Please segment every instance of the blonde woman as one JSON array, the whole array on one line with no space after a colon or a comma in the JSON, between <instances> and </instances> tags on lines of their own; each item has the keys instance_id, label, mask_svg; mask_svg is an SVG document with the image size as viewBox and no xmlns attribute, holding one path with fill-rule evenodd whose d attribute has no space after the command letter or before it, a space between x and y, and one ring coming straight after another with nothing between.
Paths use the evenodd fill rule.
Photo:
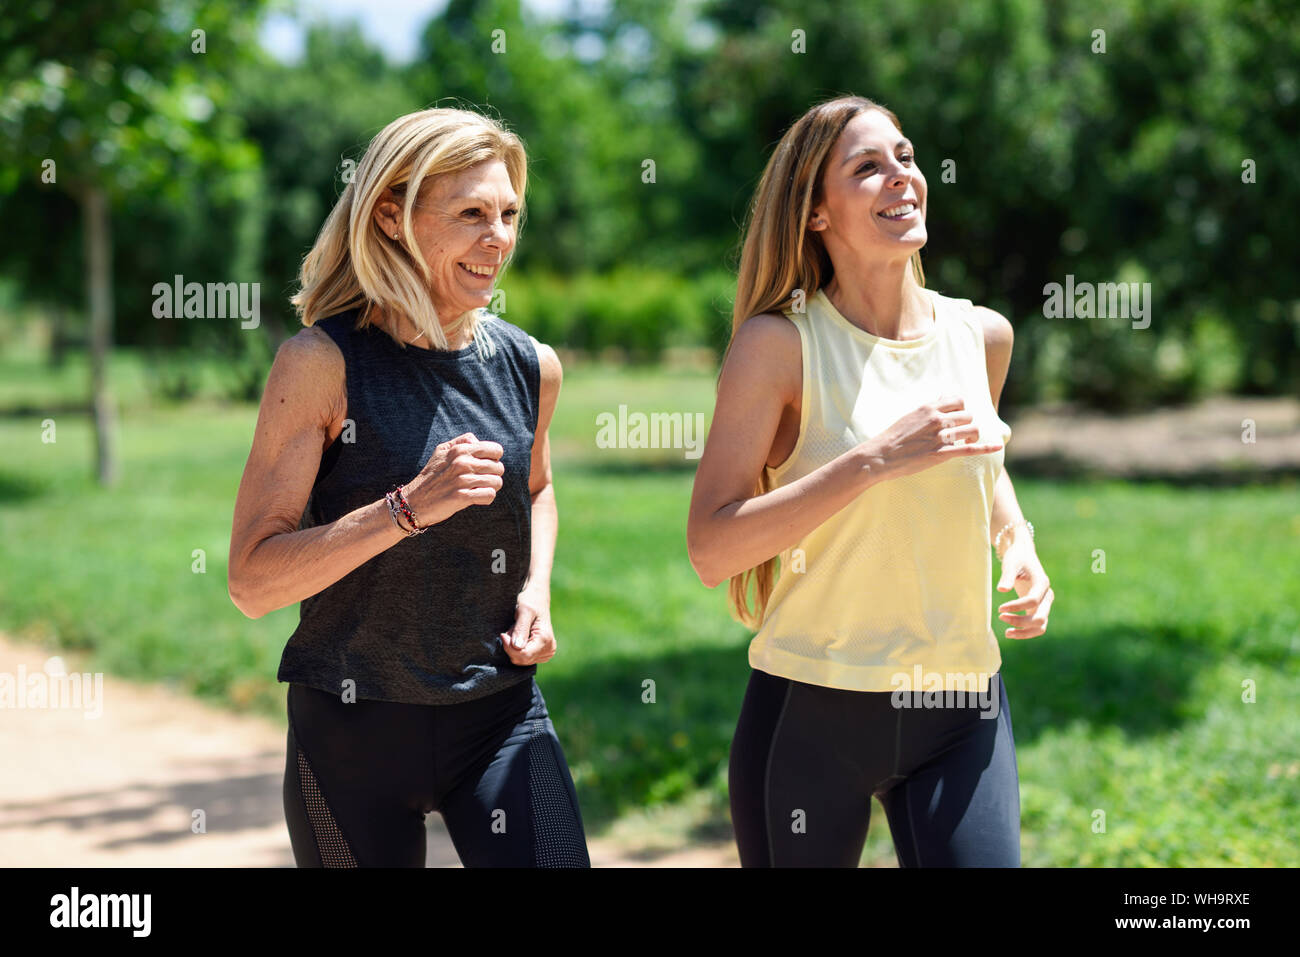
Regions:
<instances>
[{"instance_id":1,"label":"blonde woman","mask_svg":"<svg viewBox=\"0 0 1300 957\"><path fill-rule=\"evenodd\" d=\"M398 118L374 137L304 262L295 303L305 328L279 348L269 375L235 507L229 569L231 599L250 618L301 601L299 624L286 645L277 677L289 685L284 807L295 859L300 866L424 866L427 813L440 811L465 866L590 866L580 814L568 767L534 674L557 650L549 614L549 582L558 522L549 461L548 431L562 374L554 351L487 310L495 283L512 256L523 211L527 160L522 142L500 123L468 110L430 109Z\"/></svg>"},{"instance_id":2,"label":"blonde woman","mask_svg":"<svg viewBox=\"0 0 1300 957\"><path fill-rule=\"evenodd\" d=\"M990 624L990 544L1002 560L1001 590L1014 586L1020 597L999 607L1011 639L1043 634L1053 596L1002 461L1010 429L996 412L1011 353L1012 328L1000 314L924 288L918 252L926 240L927 182L894 114L867 99L849 95L816 105L790 128L766 165L746 227L730 344L721 374L712 428L697 473L687 529L691 563L709 588L728 580L733 613L757 631L748 651L751 673L731 750L729 780L733 824L743 866L857 866L864 846L873 794L885 807L900 866L1019 866L1018 775L999 647Z\"/></svg>"}]
</instances>

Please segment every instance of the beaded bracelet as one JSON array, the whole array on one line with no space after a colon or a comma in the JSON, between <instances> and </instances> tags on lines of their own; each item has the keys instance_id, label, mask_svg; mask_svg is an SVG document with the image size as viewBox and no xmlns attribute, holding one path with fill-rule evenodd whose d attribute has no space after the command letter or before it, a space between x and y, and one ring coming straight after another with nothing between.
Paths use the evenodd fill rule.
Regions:
<instances>
[{"instance_id":1,"label":"beaded bracelet","mask_svg":"<svg viewBox=\"0 0 1300 957\"><path fill-rule=\"evenodd\" d=\"M404 487L399 485L395 490L395 495L399 507L412 526L419 532L426 530L427 526L422 526L417 522L413 513L404 495Z\"/></svg>"},{"instance_id":2,"label":"beaded bracelet","mask_svg":"<svg viewBox=\"0 0 1300 957\"><path fill-rule=\"evenodd\" d=\"M385 497L394 521L405 533L408 537L414 535L419 534L427 530L428 526L420 526L405 498L402 486L398 485L389 491ZM409 523L412 529L403 528L396 515L399 509Z\"/></svg>"},{"instance_id":3,"label":"beaded bracelet","mask_svg":"<svg viewBox=\"0 0 1300 957\"><path fill-rule=\"evenodd\" d=\"M424 530L419 524L414 515L404 495L401 485L395 487L392 491L396 505L406 519L413 530L412 534L417 534Z\"/></svg>"},{"instance_id":4,"label":"beaded bracelet","mask_svg":"<svg viewBox=\"0 0 1300 957\"><path fill-rule=\"evenodd\" d=\"M418 525L414 522L414 517L408 505L397 490L395 488L392 492L395 504L398 509L407 520L409 526L418 529Z\"/></svg>"},{"instance_id":5,"label":"beaded bracelet","mask_svg":"<svg viewBox=\"0 0 1300 957\"><path fill-rule=\"evenodd\" d=\"M1027 527L1031 537L1031 541L1034 540L1034 529L1032 523L1023 519L1006 523L998 533L994 541L993 546L1001 561L1002 556L999 550L1000 541L1004 533L1013 527L1023 525Z\"/></svg>"},{"instance_id":6,"label":"beaded bracelet","mask_svg":"<svg viewBox=\"0 0 1300 957\"><path fill-rule=\"evenodd\" d=\"M398 520L398 524L408 536L418 534L422 530L415 521L412 512L399 499L395 491L391 491L386 497L390 505L390 512L397 522L398 513L405 517L405 524Z\"/></svg>"},{"instance_id":7,"label":"beaded bracelet","mask_svg":"<svg viewBox=\"0 0 1300 957\"><path fill-rule=\"evenodd\" d=\"M417 533L411 530L401 522L398 517L398 509L391 491L384 496L389 509L392 520L396 527L405 535L409 536Z\"/></svg>"}]
</instances>

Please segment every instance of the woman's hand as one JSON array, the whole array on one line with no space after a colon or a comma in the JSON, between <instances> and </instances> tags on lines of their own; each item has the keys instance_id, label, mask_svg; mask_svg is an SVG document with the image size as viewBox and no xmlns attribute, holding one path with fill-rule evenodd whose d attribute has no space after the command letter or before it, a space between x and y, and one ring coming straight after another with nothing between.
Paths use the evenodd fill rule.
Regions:
<instances>
[{"instance_id":1,"label":"woman's hand","mask_svg":"<svg viewBox=\"0 0 1300 957\"><path fill-rule=\"evenodd\" d=\"M514 664L524 666L548 661L556 654L557 646L550 621L549 596L534 590L525 589L517 598L516 620L510 633L501 633L500 638L509 658Z\"/></svg>"},{"instance_id":2,"label":"woman's hand","mask_svg":"<svg viewBox=\"0 0 1300 957\"><path fill-rule=\"evenodd\" d=\"M1037 556L1031 539L1013 540L1002 557L1002 573L997 587L998 591L1005 591L1014 586L1019 598L1000 605L998 617L1007 623L1016 622L1020 623L1007 629L1005 636L1012 639L1025 639L1043 635L1054 596L1049 579Z\"/></svg>"},{"instance_id":3,"label":"woman's hand","mask_svg":"<svg viewBox=\"0 0 1300 957\"><path fill-rule=\"evenodd\" d=\"M944 395L907 413L882 432L865 443L872 451L873 457L881 463L892 478L912 474L957 457L993 453L1004 448L1000 442L979 443L980 429L960 396Z\"/></svg>"},{"instance_id":4,"label":"woman's hand","mask_svg":"<svg viewBox=\"0 0 1300 957\"><path fill-rule=\"evenodd\" d=\"M440 523L464 508L474 505L490 505L503 484L504 466L501 461L504 449L499 443L478 440L472 433L464 433L438 446L418 475L406 485L405 495L418 521L425 527Z\"/></svg>"}]
</instances>

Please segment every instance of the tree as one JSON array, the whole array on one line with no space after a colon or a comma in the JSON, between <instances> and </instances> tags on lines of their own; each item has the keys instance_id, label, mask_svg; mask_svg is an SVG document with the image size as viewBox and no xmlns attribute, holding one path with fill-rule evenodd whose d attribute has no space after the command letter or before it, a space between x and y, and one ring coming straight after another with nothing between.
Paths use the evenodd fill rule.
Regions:
<instances>
[{"instance_id":1,"label":"tree","mask_svg":"<svg viewBox=\"0 0 1300 957\"><path fill-rule=\"evenodd\" d=\"M114 0L96 4L36 0L25 5L9 5L0 19L0 74L4 91L0 99L0 193L13 194L19 187L36 185L68 196L80 209L85 300L91 350L91 404L96 436L96 476L105 485L116 481L118 469L113 436L115 415L105 373L113 338L113 207L142 192L154 192L177 201L190 183L177 173L199 164L215 177L256 169L256 154L219 115L225 84L223 77L255 43L253 15L261 4L205 0ZM37 279L33 285L48 294L50 286ZM27 222L24 228L39 232L41 222ZM24 270L30 282L35 270Z\"/></svg>"}]
</instances>

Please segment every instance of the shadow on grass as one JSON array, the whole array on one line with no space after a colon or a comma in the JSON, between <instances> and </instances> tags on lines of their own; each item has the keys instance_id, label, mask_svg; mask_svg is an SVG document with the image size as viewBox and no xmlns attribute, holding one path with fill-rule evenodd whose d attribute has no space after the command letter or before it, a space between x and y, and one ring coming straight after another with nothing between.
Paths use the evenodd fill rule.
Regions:
<instances>
[{"instance_id":1,"label":"shadow on grass","mask_svg":"<svg viewBox=\"0 0 1300 957\"><path fill-rule=\"evenodd\" d=\"M44 493L41 484L33 478L26 476L0 472L0 502L21 502L33 500L41 497Z\"/></svg>"},{"instance_id":2,"label":"shadow on grass","mask_svg":"<svg viewBox=\"0 0 1300 957\"><path fill-rule=\"evenodd\" d=\"M543 669L538 680L570 763L577 771L584 818L595 834L621 814L680 797L697 788L713 787L724 772L749 673L744 642L736 646L594 662L573 675L550 676ZM1013 644L1002 638L1005 675L1017 744L1029 745L1050 729L1084 723L1095 729L1115 727L1131 738L1163 735L1200 715L1204 704L1190 697L1196 674L1209 664L1209 653L1196 651L1214 642L1183 627L1143 627L1123 631L1109 628L1056 634ZM731 832L725 819L708 819L697 826L691 840L719 840ZM645 680L654 680L655 703L642 702Z\"/></svg>"},{"instance_id":3,"label":"shadow on grass","mask_svg":"<svg viewBox=\"0 0 1300 957\"><path fill-rule=\"evenodd\" d=\"M1162 734L1195 718L1203 712L1203 702L1189 697L1196 674L1209 664L1210 653L1202 649L1214 646L1217 640L1196 634L1185 626L1136 626L1129 628L1099 628L1044 635L1018 643L1022 648L1007 648L1012 643L1002 638L1003 664L1017 743L1032 743L1045 729L1083 722L1094 728L1115 727L1130 737L1147 737Z\"/></svg>"},{"instance_id":4,"label":"shadow on grass","mask_svg":"<svg viewBox=\"0 0 1300 957\"><path fill-rule=\"evenodd\" d=\"M62 398L45 403L36 403L26 400L17 401L7 405L0 406L0 419L14 418L43 417L57 415L89 415L91 411L90 403L85 400L69 401Z\"/></svg>"},{"instance_id":5,"label":"shadow on grass","mask_svg":"<svg viewBox=\"0 0 1300 957\"><path fill-rule=\"evenodd\" d=\"M717 647L632 658L611 658L590 662L574 673L550 674L540 668L538 682L579 786L584 823L595 834L621 814L663 801L673 801L712 783L725 765L749 674L744 643L734 647Z\"/></svg>"},{"instance_id":6,"label":"shadow on grass","mask_svg":"<svg viewBox=\"0 0 1300 957\"><path fill-rule=\"evenodd\" d=\"M590 476L621 477L649 474L662 474L673 473L690 474L695 472L699 459L673 458L647 458L640 461L623 457L597 458L589 456L583 457L565 456L562 467L565 472L583 473Z\"/></svg>"},{"instance_id":7,"label":"shadow on grass","mask_svg":"<svg viewBox=\"0 0 1300 957\"><path fill-rule=\"evenodd\" d=\"M1058 452L1017 457L1007 465L1016 477L1076 481L1120 480L1135 484L1167 484L1178 487L1233 488L1258 484L1267 485L1300 478L1300 464L1289 463L1267 466L1245 462L1210 463L1194 469L1174 470L1135 468L1124 470L1106 469L1065 456Z\"/></svg>"}]
</instances>

